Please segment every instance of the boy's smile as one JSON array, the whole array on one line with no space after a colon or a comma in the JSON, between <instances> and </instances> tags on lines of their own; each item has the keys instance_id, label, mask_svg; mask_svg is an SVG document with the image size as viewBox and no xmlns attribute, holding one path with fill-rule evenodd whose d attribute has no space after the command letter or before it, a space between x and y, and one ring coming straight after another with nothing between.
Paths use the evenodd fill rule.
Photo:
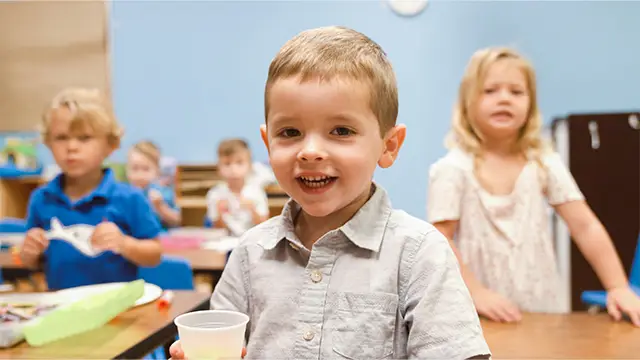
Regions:
<instances>
[{"instance_id":1,"label":"boy's smile","mask_svg":"<svg viewBox=\"0 0 640 360\"><path fill-rule=\"evenodd\" d=\"M267 123L261 130L270 155L270 161L279 184L303 209L305 213L313 217L324 217L344 210L348 212L342 222L348 220L368 199L372 177L377 164L386 167L392 165L386 161L388 150L388 136L382 139L378 119L371 109L369 90L365 83L339 78L328 80L312 79L301 83L297 76L276 81L269 89ZM389 134L397 135L399 129L404 139L404 127L390 129Z\"/></svg>"}]
</instances>

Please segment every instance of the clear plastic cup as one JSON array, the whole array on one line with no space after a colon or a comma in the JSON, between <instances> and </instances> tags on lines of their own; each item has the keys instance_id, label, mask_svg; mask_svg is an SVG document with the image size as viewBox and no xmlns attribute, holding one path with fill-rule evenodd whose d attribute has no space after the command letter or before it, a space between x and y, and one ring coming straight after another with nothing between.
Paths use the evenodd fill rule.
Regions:
<instances>
[{"instance_id":1,"label":"clear plastic cup","mask_svg":"<svg viewBox=\"0 0 640 360\"><path fill-rule=\"evenodd\" d=\"M209 359L213 360L232 359L240 359L244 343L246 326L249 320L248 316L240 312L217 310L207 310L187 313L176 317L174 322L177 327L181 346L186 358L192 360Z\"/></svg>"}]
</instances>

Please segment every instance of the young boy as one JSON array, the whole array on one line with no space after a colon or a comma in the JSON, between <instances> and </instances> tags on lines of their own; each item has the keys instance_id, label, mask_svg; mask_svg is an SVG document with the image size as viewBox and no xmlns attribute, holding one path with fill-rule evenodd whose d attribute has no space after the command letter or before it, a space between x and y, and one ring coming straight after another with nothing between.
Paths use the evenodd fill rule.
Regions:
<instances>
[{"instance_id":1,"label":"young boy","mask_svg":"<svg viewBox=\"0 0 640 360\"><path fill-rule=\"evenodd\" d=\"M247 183L247 178L251 170L251 154L247 143L241 139L227 139L220 143L218 149L218 170L224 182L213 187L207 194L207 217L216 227L228 229L231 235L240 236L251 227L264 221L268 218L269 211L266 193L259 185Z\"/></svg>"},{"instance_id":2,"label":"young boy","mask_svg":"<svg viewBox=\"0 0 640 360\"><path fill-rule=\"evenodd\" d=\"M83 89L67 89L56 96L43 118L42 135L62 173L50 182L34 191L31 196L27 215L28 231L21 250L21 258L25 265L34 269L44 260L44 269L49 289L55 290L84 285L135 280L137 276L137 266L154 266L160 261L161 244L155 239L161 229L148 201L140 191L129 185L116 182L112 171L103 169L103 161L119 146L122 132L98 91ZM95 250L98 254L87 254L80 251L83 247ZM85 246L73 246L74 242Z\"/></svg>"},{"instance_id":3,"label":"young boy","mask_svg":"<svg viewBox=\"0 0 640 360\"><path fill-rule=\"evenodd\" d=\"M161 153L159 147L151 141L145 140L137 143L133 145L128 154L126 169L126 174L129 184L141 189L150 201L163 230L161 231L166 231L170 228L179 226L182 220L181 211L175 200L175 192L170 188L159 183Z\"/></svg>"},{"instance_id":4,"label":"young boy","mask_svg":"<svg viewBox=\"0 0 640 360\"><path fill-rule=\"evenodd\" d=\"M233 252L211 299L212 308L238 311L250 315L247 333L247 357L256 359L385 358L454 359L487 358L489 353L471 297L461 277L455 257L445 237L427 223L393 208L384 189L371 181L376 165L386 169L394 163L406 134L405 126L396 125L398 106L396 80L392 67L380 46L362 34L343 27L327 27L302 32L284 45L271 64L266 85L265 104L266 124L260 129L278 182L292 198L281 215L252 228ZM172 357L183 358L181 346L172 344Z\"/></svg>"}]
</instances>

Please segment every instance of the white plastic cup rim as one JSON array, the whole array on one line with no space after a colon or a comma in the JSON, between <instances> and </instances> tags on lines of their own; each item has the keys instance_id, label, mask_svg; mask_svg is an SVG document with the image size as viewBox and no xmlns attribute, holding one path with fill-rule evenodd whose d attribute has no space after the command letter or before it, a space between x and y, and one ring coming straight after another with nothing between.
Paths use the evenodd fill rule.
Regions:
<instances>
[{"instance_id":1,"label":"white plastic cup rim","mask_svg":"<svg viewBox=\"0 0 640 360\"><path fill-rule=\"evenodd\" d=\"M202 310L186 313L180 315L174 319L174 323L177 327L181 327L190 331L202 332L206 332L210 333L215 332L225 332L246 326L250 319L246 314L239 312L235 311L221 310ZM211 314L213 313L222 314L226 314L238 317L237 323L227 326L223 326L216 328L206 328L202 327L183 324L181 322L186 318L206 314Z\"/></svg>"}]
</instances>

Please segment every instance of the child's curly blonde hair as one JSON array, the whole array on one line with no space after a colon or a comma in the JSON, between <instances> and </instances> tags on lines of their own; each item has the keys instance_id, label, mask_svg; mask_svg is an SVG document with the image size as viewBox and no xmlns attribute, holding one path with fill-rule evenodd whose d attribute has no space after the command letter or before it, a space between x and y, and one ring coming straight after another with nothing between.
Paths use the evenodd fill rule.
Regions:
<instances>
[{"instance_id":1,"label":"child's curly blonde hair","mask_svg":"<svg viewBox=\"0 0 640 360\"><path fill-rule=\"evenodd\" d=\"M483 135L479 132L470 114L475 112L469 110L475 108L482 93L483 86L490 67L497 62L503 60L509 60L522 71L525 77L530 101L528 116L524 126L520 130L518 141L519 150L540 162L542 155L551 148L542 138L541 134L542 122L542 117L537 104L537 93L535 72L530 62L513 49L504 47L491 47L476 51L472 56L463 76L459 89L458 98L453 110L452 127L446 139L447 148L459 148L478 157L482 152Z\"/></svg>"},{"instance_id":2,"label":"child's curly blonde hair","mask_svg":"<svg viewBox=\"0 0 640 360\"><path fill-rule=\"evenodd\" d=\"M123 130L119 125L114 115L111 107L100 91L96 89L80 88L66 88L57 94L46 109L43 116L40 128L42 138L47 145L49 143L50 127L52 115L57 111L61 109L65 109L69 111L71 115L71 121L70 128L74 131L88 128L101 134L106 134L110 145L117 149L120 145L121 138L123 134Z\"/></svg>"}]
</instances>

